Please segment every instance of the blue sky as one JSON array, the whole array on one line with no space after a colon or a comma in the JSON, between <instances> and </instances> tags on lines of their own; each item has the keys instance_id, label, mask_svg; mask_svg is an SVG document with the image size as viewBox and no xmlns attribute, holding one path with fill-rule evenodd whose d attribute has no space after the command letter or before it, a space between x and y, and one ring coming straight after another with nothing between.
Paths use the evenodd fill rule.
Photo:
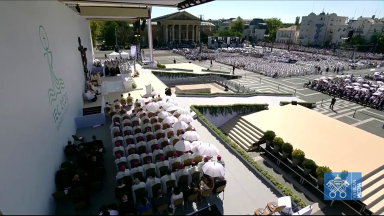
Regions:
<instances>
[{"instance_id":1,"label":"blue sky","mask_svg":"<svg viewBox=\"0 0 384 216\"><path fill-rule=\"evenodd\" d=\"M381 9L380 18L384 16L384 0L370 1L358 0L344 1L273 1L275 0L265 1L253 0L243 1L217 0L216 1L191 8L186 10L188 12L196 16L203 15L205 19L236 18L235 17L240 16L246 19L279 17L284 23L293 23L296 16L305 16L312 12L312 7L315 14L321 13L325 5L325 13L335 13L341 16L353 17L356 9L356 13L355 17L361 16L364 10L363 17L370 17L375 14L377 8L376 16L377 18ZM153 18L175 12L177 12L177 9L160 7L154 7L152 13Z\"/></svg>"}]
</instances>

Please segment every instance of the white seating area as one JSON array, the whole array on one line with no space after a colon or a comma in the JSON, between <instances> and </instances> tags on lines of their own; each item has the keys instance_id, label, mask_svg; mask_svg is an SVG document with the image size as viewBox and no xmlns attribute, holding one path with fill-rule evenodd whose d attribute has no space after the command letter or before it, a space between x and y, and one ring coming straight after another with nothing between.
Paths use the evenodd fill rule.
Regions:
<instances>
[{"instance_id":1,"label":"white seating area","mask_svg":"<svg viewBox=\"0 0 384 216\"><path fill-rule=\"evenodd\" d=\"M204 172L210 164L208 161L214 161L213 157L217 156L219 153L215 146L201 142L198 134L193 127L192 123L193 119L190 109L177 107L177 102L168 97L164 97L168 102L164 102L159 96L159 100L154 100L151 103L148 99L142 98L137 100L134 105L134 109L128 112L121 107L111 113L113 123L110 125L110 130L117 172L116 179L122 179L126 183L132 183L136 178L142 183L138 184L133 183L132 190L133 199L136 203L138 195L152 198L160 187L165 194L172 187L176 187L184 183L189 185L192 181L199 181L203 174L209 174L209 171ZM220 169L223 177L223 166L216 169Z\"/></svg>"}]
</instances>

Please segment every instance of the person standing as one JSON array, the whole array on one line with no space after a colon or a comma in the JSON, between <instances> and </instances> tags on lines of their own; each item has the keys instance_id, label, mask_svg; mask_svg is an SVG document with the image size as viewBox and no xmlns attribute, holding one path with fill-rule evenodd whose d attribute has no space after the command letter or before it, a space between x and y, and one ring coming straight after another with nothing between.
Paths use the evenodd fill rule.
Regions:
<instances>
[{"instance_id":1,"label":"person standing","mask_svg":"<svg viewBox=\"0 0 384 216\"><path fill-rule=\"evenodd\" d=\"M334 96L331 101L330 108L332 111L334 106L334 105L336 101L336 99Z\"/></svg>"},{"instance_id":2,"label":"person standing","mask_svg":"<svg viewBox=\"0 0 384 216\"><path fill-rule=\"evenodd\" d=\"M174 64L176 64L176 60L174 58Z\"/></svg>"},{"instance_id":3,"label":"person standing","mask_svg":"<svg viewBox=\"0 0 384 216\"><path fill-rule=\"evenodd\" d=\"M235 69L235 65L233 65L233 74L234 76Z\"/></svg>"}]
</instances>

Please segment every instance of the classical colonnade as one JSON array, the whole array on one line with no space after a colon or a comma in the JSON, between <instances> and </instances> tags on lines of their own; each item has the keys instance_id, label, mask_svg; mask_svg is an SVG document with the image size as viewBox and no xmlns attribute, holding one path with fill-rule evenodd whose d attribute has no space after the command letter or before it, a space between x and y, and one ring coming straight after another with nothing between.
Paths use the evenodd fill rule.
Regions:
<instances>
[{"instance_id":1,"label":"classical colonnade","mask_svg":"<svg viewBox=\"0 0 384 216\"><path fill-rule=\"evenodd\" d=\"M200 37L199 30L200 26L197 24L165 24L164 33L164 37L166 42L170 42L170 41L174 42L189 41L200 41Z\"/></svg>"}]
</instances>

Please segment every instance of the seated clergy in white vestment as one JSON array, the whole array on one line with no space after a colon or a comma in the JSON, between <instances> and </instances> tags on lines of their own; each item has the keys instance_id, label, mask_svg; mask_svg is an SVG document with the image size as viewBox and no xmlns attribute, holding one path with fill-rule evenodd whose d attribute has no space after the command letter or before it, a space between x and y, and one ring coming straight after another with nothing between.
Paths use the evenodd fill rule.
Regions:
<instances>
[{"instance_id":1,"label":"seated clergy in white vestment","mask_svg":"<svg viewBox=\"0 0 384 216\"><path fill-rule=\"evenodd\" d=\"M167 174L161 177L162 188L164 193L167 194L167 182L171 180L174 180L175 182L174 186L177 187L177 181L175 176L174 173L173 173L169 170L167 170ZM172 190L171 187L170 190Z\"/></svg>"},{"instance_id":2,"label":"seated clergy in white vestment","mask_svg":"<svg viewBox=\"0 0 384 216\"><path fill-rule=\"evenodd\" d=\"M163 148L164 155L168 156L168 152L170 152L174 153L176 151L173 145L168 145Z\"/></svg>"},{"instance_id":3,"label":"seated clergy in white vestment","mask_svg":"<svg viewBox=\"0 0 384 216\"><path fill-rule=\"evenodd\" d=\"M164 155L163 150L160 149L160 145L156 144L155 149L153 152L153 161L157 161L156 158L157 155L159 154Z\"/></svg>"},{"instance_id":4,"label":"seated clergy in white vestment","mask_svg":"<svg viewBox=\"0 0 384 216\"><path fill-rule=\"evenodd\" d=\"M130 161L134 160L138 161L140 164L140 156L137 154L135 154L135 150L134 149L130 149L130 155L128 155L127 160L129 167L132 168L132 162Z\"/></svg>"},{"instance_id":5,"label":"seated clergy in white vestment","mask_svg":"<svg viewBox=\"0 0 384 216\"><path fill-rule=\"evenodd\" d=\"M134 162L132 169L129 171L131 171L131 175L134 176L135 176L135 173L140 173L140 176L136 176L136 178L141 178L139 179L143 178L144 174L143 171L144 173L143 167L139 165L139 163L138 162Z\"/></svg>"},{"instance_id":6,"label":"seated clergy in white vestment","mask_svg":"<svg viewBox=\"0 0 384 216\"><path fill-rule=\"evenodd\" d=\"M160 157L160 161L156 163L157 172L159 175L160 177L161 173L160 171L162 167L166 167L167 171L169 168L169 161L165 160L165 158L166 157L162 156Z\"/></svg>"},{"instance_id":7,"label":"seated clergy in white vestment","mask_svg":"<svg viewBox=\"0 0 384 216\"><path fill-rule=\"evenodd\" d=\"M161 184L161 180L160 179L155 177L156 176L149 176L147 177L146 188L148 195L148 197L151 198L153 197L152 190L152 186L156 184Z\"/></svg>"},{"instance_id":8,"label":"seated clergy in white vestment","mask_svg":"<svg viewBox=\"0 0 384 216\"><path fill-rule=\"evenodd\" d=\"M192 157L194 161L197 157L205 157L203 155L198 152L196 152L192 154Z\"/></svg>"},{"instance_id":9,"label":"seated clergy in white vestment","mask_svg":"<svg viewBox=\"0 0 384 216\"><path fill-rule=\"evenodd\" d=\"M116 145L117 146L113 148L113 156L116 156L116 152L119 151L123 151L123 154L125 152L124 149L124 147L119 144L121 143L117 142Z\"/></svg>"},{"instance_id":10,"label":"seated clergy in white vestment","mask_svg":"<svg viewBox=\"0 0 384 216\"><path fill-rule=\"evenodd\" d=\"M202 177L203 174L203 169L202 168L206 162L207 163L209 160L209 159L210 158L206 157L205 156L204 161L198 163L197 167L199 172L200 172Z\"/></svg>"},{"instance_id":11,"label":"seated clergy in white vestment","mask_svg":"<svg viewBox=\"0 0 384 216\"><path fill-rule=\"evenodd\" d=\"M114 122L110 125L110 129L112 132L112 128L116 127L116 128L119 130L115 132L117 132L121 131L120 130L119 126L120 128L120 123L116 122Z\"/></svg>"},{"instance_id":12,"label":"seated clergy in white vestment","mask_svg":"<svg viewBox=\"0 0 384 216\"><path fill-rule=\"evenodd\" d=\"M125 165L124 167L123 165L120 169L120 172L117 173L116 180L123 178L125 176L131 176L131 173L129 169L126 169ZM131 184L127 182L126 182L126 184Z\"/></svg>"},{"instance_id":13,"label":"seated clergy in white vestment","mask_svg":"<svg viewBox=\"0 0 384 216\"><path fill-rule=\"evenodd\" d=\"M125 150L127 154L128 156L130 152L131 153L130 149L136 149L136 145L134 144L128 144L126 148L125 149Z\"/></svg>"},{"instance_id":14,"label":"seated clergy in white vestment","mask_svg":"<svg viewBox=\"0 0 384 216\"><path fill-rule=\"evenodd\" d=\"M120 123L121 122L121 118L120 114L116 114L112 116L113 121L116 122ZM116 120L117 119L119 120Z\"/></svg>"},{"instance_id":15,"label":"seated clergy in white vestment","mask_svg":"<svg viewBox=\"0 0 384 216\"><path fill-rule=\"evenodd\" d=\"M84 98L88 101L93 102L97 101L97 97L96 94L94 94L88 90L85 90L84 94Z\"/></svg>"},{"instance_id":16,"label":"seated clergy in white vestment","mask_svg":"<svg viewBox=\"0 0 384 216\"><path fill-rule=\"evenodd\" d=\"M225 167L225 163L221 156L219 154L217 157L217 162L219 163L224 167Z\"/></svg>"},{"instance_id":17,"label":"seated clergy in white vestment","mask_svg":"<svg viewBox=\"0 0 384 216\"><path fill-rule=\"evenodd\" d=\"M147 157L151 158L151 162L153 158L153 154L151 153L150 152L147 148L146 151L146 152L142 154L141 155L141 160L143 163L147 161L145 158L149 158Z\"/></svg>"},{"instance_id":18,"label":"seated clergy in white vestment","mask_svg":"<svg viewBox=\"0 0 384 216\"><path fill-rule=\"evenodd\" d=\"M172 169L173 164L179 162L177 163L181 163L181 158L179 157L178 156L177 152L175 152L172 158L168 158L168 159L170 163L169 169L172 171L173 171L173 167Z\"/></svg>"},{"instance_id":19,"label":"seated clergy in white vestment","mask_svg":"<svg viewBox=\"0 0 384 216\"><path fill-rule=\"evenodd\" d=\"M115 162L117 170L119 170L118 165L118 164L122 162L126 164L124 164L126 167L127 158L125 157L120 157L122 156L118 153L117 152Z\"/></svg>"},{"instance_id":20,"label":"seated clergy in white vestment","mask_svg":"<svg viewBox=\"0 0 384 216\"><path fill-rule=\"evenodd\" d=\"M192 154L188 152L185 152L184 154L180 156L182 164L183 162L184 164L184 161L188 159L192 159L193 160Z\"/></svg>"},{"instance_id":21,"label":"seated clergy in white vestment","mask_svg":"<svg viewBox=\"0 0 384 216\"><path fill-rule=\"evenodd\" d=\"M136 178L134 180L134 184L132 186L132 195L134 203L136 203L136 198L135 193L134 191L141 188L145 188L146 190L146 184L144 182L140 182L140 180Z\"/></svg>"},{"instance_id":22,"label":"seated clergy in white vestment","mask_svg":"<svg viewBox=\"0 0 384 216\"><path fill-rule=\"evenodd\" d=\"M149 175L153 175L157 176L157 171L156 166L153 162L152 164L151 158L147 158L146 160L146 164L145 164L141 167L143 167L144 174L144 178L145 178L149 177L147 175L147 171L151 170L152 168L152 173L149 173Z\"/></svg>"},{"instance_id":23,"label":"seated clergy in white vestment","mask_svg":"<svg viewBox=\"0 0 384 216\"><path fill-rule=\"evenodd\" d=\"M118 136L116 137L111 141L115 144L119 143L121 146L123 144L123 140L124 140L122 136Z\"/></svg>"},{"instance_id":24,"label":"seated clergy in white vestment","mask_svg":"<svg viewBox=\"0 0 384 216\"><path fill-rule=\"evenodd\" d=\"M187 176L187 181L186 184L187 182L189 186L189 184L191 179L189 178L191 177L190 174L188 167L184 167L184 165L182 164L180 164L178 171L175 172L175 174L178 184L179 182L179 180L181 176Z\"/></svg>"}]
</instances>

